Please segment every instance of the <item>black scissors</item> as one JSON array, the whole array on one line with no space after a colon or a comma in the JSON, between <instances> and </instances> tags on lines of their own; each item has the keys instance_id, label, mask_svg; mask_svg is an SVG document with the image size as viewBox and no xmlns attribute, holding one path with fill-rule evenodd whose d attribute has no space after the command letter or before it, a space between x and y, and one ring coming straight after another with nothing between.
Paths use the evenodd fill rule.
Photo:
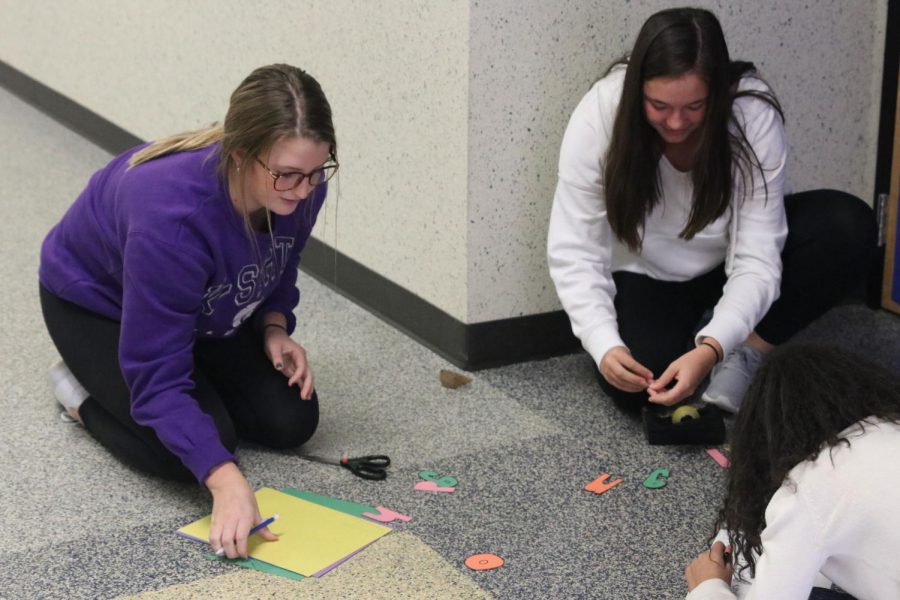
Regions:
<instances>
[{"instance_id":1,"label":"black scissors","mask_svg":"<svg viewBox=\"0 0 900 600\"><path fill-rule=\"evenodd\" d=\"M336 465L340 466L349 470L358 477L369 480L385 480L387 476L386 468L390 465L390 458L385 455L368 455L360 457L351 458L344 456L337 462L314 456L304 455L301 458L325 464Z\"/></svg>"}]
</instances>

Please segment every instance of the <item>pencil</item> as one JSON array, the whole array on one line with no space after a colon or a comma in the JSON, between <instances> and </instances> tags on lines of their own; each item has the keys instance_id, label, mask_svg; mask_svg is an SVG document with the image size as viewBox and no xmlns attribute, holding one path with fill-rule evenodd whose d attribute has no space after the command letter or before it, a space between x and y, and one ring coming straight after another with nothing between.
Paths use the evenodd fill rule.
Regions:
<instances>
[{"instance_id":1,"label":"pencil","mask_svg":"<svg viewBox=\"0 0 900 600\"><path fill-rule=\"evenodd\" d=\"M263 521L257 525L252 528L249 532L248 536L254 534L271 524L280 517L277 513L271 517ZM214 553L220 557L225 555L225 551L224 547L219 549Z\"/></svg>"}]
</instances>

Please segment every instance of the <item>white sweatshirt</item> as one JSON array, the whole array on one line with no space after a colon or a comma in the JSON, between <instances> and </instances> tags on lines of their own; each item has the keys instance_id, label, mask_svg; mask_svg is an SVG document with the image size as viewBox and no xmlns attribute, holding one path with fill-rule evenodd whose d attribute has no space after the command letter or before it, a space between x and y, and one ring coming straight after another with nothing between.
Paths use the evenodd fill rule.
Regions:
<instances>
[{"instance_id":1,"label":"white sweatshirt","mask_svg":"<svg viewBox=\"0 0 900 600\"><path fill-rule=\"evenodd\" d=\"M645 220L642 251L635 255L614 238L606 214L602 164L605 160L623 87L625 68L618 68L595 84L580 102L571 117L561 146L558 181L551 213L548 238L548 265L560 300L571 321L573 331L597 364L611 347L625 345L619 335L613 301L616 292L611 272L628 271L667 281L686 281L707 273L725 261L727 281L710 323L698 333L698 337L712 336L721 344L726 354L745 340L779 295L781 272L780 253L788 231L783 203L786 174L786 146L781 118L768 103L751 97L740 98L733 103L733 111L763 167L766 183L755 168L753 186L744 202L740 176L736 178L731 209L688 242L678 236L687 222L694 194L690 173L678 172L664 156L659 161L661 200ZM738 89L766 90L764 83L754 78L743 78Z\"/></svg>"},{"instance_id":2,"label":"white sweatshirt","mask_svg":"<svg viewBox=\"0 0 900 600\"><path fill-rule=\"evenodd\" d=\"M900 596L900 461L900 425L889 423L866 424L864 434L857 423L844 431L852 445L839 444L830 451L821 452L815 460L801 463L791 470L785 482L773 496L765 511L766 526L761 535L763 551L757 562L756 576L744 598L750 600L806 599L819 574L860 600L897 600ZM731 600L737 597L725 582L719 579L711 579L700 584L687 596L687 600Z\"/></svg>"}]
</instances>

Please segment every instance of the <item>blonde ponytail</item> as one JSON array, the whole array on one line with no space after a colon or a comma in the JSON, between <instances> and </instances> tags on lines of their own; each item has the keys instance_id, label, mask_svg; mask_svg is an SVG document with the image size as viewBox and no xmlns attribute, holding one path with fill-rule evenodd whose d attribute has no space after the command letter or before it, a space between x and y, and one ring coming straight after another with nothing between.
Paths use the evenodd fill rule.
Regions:
<instances>
[{"instance_id":1,"label":"blonde ponytail","mask_svg":"<svg viewBox=\"0 0 900 600\"><path fill-rule=\"evenodd\" d=\"M145 148L135 153L129 160L129 167L133 167L156 158L172 153L199 149L209 146L223 139L223 127L218 122L199 130L176 134L156 141Z\"/></svg>"}]
</instances>

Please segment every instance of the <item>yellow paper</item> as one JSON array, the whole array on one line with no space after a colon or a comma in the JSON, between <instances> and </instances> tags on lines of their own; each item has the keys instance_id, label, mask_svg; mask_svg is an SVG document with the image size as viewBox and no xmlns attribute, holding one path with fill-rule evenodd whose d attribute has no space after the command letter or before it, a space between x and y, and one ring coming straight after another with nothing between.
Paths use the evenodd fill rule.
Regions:
<instances>
[{"instance_id":1,"label":"yellow paper","mask_svg":"<svg viewBox=\"0 0 900 600\"><path fill-rule=\"evenodd\" d=\"M279 517L268 529L279 536L278 542L266 542L257 535L252 535L248 541L248 552L251 557L307 576L311 576L341 560L390 532L390 528L292 496L271 488L262 488L255 493L260 512L265 518L278 513ZM211 518L207 516L178 530L181 534L208 542Z\"/></svg>"}]
</instances>

